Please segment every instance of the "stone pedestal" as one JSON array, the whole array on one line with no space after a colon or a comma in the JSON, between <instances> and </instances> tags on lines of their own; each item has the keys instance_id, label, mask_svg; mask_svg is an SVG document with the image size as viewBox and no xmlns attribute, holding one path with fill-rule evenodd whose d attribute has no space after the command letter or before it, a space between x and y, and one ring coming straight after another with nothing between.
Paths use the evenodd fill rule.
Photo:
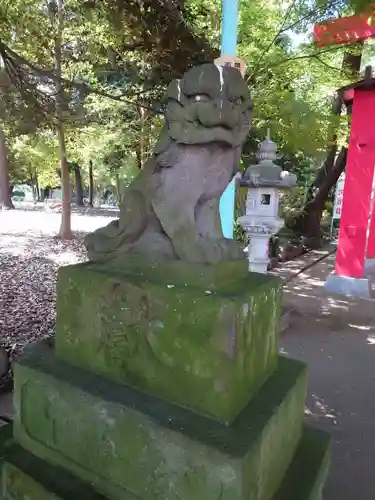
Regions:
<instances>
[{"instance_id":1,"label":"stone pedestal","mask_svg":"<svg viewBox=\"0 0 375 500\"><path fill-rule=\"evenodd\" d=\"M0 378L4 377L7 373L9 368L9 359L8 354L6 350L0 346Z\"/></svg>"},{"instance_id":2,"label":"stone pedestal","mask_svg":"<svg viewBox=\"0 0 375 500\"><path fill-rule=\"evenodd\" d=\"M371 275L371 276L375 275L375 258L367 258L365 261L365 273Z\"/></svg>"},{"instance_id":3,"label":"stone pedestal","mask_svg":"<svg viewBox=\"0 0 375 500\"><path fill-rule=\"evenodd\" d=\"M67 500L72 498L100 500L320 500L329 461L329 440L325 435L305 427L303 423L306 382L306 368L302 363L277 356L282 283L277 278L249 273L246 262L223 263L217 266L199 266L180 262L152 265L130 258L122 271L106 266L86 264L61 268L58 281L56 343L45 342L28 347L15 367L15 399L16 415L13 432L8 426L0 433L2 496L3 500Z\"/></svg>"},{"instance_id":4,"label":"stone pedestal","mask_svg":"<svg viewBox=\"0 0 375 500\"><path fill-rule=\"evenodd\" d=\"M329 293L335 293L343 295L350 297L365 298L366 299L371 298L371 283L368 277L358 278L354 278L346 276L339 276L333 273L328 276L326 281L324 285L325 290Z\"/></svg>"}]
</instances>

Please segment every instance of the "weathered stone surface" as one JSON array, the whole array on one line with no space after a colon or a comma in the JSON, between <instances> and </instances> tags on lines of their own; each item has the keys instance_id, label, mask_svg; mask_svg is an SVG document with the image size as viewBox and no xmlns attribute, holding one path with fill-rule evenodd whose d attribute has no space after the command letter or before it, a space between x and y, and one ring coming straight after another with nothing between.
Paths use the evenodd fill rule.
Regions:
<instances>
[{"instance_id":1,"label":"weathered stone surface","mask_svg":"<svg viewBox=\"0 0 375 500\"><path fill-rule=\"evenodd\" d=\"M218 500L269 500L277 490L292 459L300 437L306 386L306 369L302 363L282 358L275 373L229 427L132 389L80 370L55 359L51 348L35 345L27 350L15 369L17 419L15 423L15 436L22 446L46 461L62 466L95 486L97 490L112 500L123 500L122 487L145 500Z\"/></svg>"},{"instance_id":2,"label":"weathered stone surface","mask_svg":"<svg viewBox=\"0 0 375 500\"><path fill-rule=\"evenodd\" d=\"M0 346L0 377L3 377L8 372L9 366L9 358L6 350Z\"/></svg>"},{"instance_id":3,"label":"weathered stone surface","mask_svg":"<svg viewBox=\"0 0 375 500\"><path fill-rule=\"evenodd\" d=\"M0 500L107 500L81 480L66 470L51 465L35 456L18 445L12 437L12 426L9 425L0 429ZM137 500L131 494L124 494L123 500Z\"/></svg>"},{"instance_id":4,"label":"weathered stone surface","mask_svg":"<svg viewBox=\"0 0 375 500\"><path fill-rule=\"evenodd\" d=\"M58 467L54 467L23 449L18 444L13 444L4 457L4 450L1 444L2 438L0 429L0 453L4 460L1 475L2 500L65 500L102 500L106 498L93 491L91 487L84 483L74 475ZM322 492L330 461L330 438L326 433L304 426L302 436L297 451L281 485L278 491L272 500L322 500L323 496ZM122 495L122 500L134 500L138 498L126 492Z\"/></svg>"},{"instance_id":5,"label":"weathered stone surface","mask_svg":"<svg viewBox=\"0 0 375 500\"><path fill-rule=\"evenodd\" d=\"M277 343L281 293L280 281L272 277L248 273L245 264L222 263L218 266L194 266L186 263L162 264L153 267L131 259L123 272L98 265L80 265L61 268L58 282L56 352L58 357L91 371L101 374L215 418L229 422L236 416L275 368L277 361Z\"/></svg>"},{"instance_id":6,"label":"weathered stone surface","mask_svg":"<svg viewBox=\"0 0 375 500\"><path fill-rule=\"evenodd\" d=\"M129 254L143 254L150 260L171 259L202 263L216 263L222 260L245 259L241 246L235 241L223 237L219 212L219 199L237 170L243 145L250 129L251 102L248 87L240 73L235 68L222 68L210 63L189 70L180 81L172 81L167 90L167 107L165 115L165 123L154 153L136 178L126 190L120 208L119 219L87 236L85 241L90 261L115 261L119 267L125 262Z\"/></svg>"},{"instance_id":7,"label":"weathered stone surface","mask_svg":"<svg viewBox=\"0 0 375 500\"><path fill-rule=\"evenodd\" d=\"M302 435L300 442L292 463L278 491L273 500L323 500L323 489L328 472L331 458L331 440L328 434L319 430L305 426Z\"/></svg>"},{"instance_id":8,"label":"weathered stone surface","mask_svg":"<svg viewBox=\"0 0 375 500\"><path fill-rule=\"evenodd\" d=\"M61 500L61 497L59 497L52 492L45 489L41 484L36 482L33 478L29 477L20 470L11 464L4 462L2 466L2 500Z\"/></svg>"}]
</instances>

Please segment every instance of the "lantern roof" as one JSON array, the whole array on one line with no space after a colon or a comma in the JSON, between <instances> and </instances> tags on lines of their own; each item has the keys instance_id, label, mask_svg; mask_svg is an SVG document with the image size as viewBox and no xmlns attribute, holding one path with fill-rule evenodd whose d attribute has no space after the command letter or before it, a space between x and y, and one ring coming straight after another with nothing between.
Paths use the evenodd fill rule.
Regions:
<instances>
[{"instance_id":1,"label":"lantern roof","mask_svg":"<svg viewBox=\"0 0 375 500\"><path fill-rule=\"evenodd\" d=\"M241 186L244 186L252 188L257 187L274 187L279 189L283 189L291 187L296 184L296 176L287 172L282 171L281 167L274 163L277 158L277 146L270 138L270 131L268 128L266 139L260 143L256 155L258 163L249 166L243 175L240 182Z\"/></svg>"}]
</instances>

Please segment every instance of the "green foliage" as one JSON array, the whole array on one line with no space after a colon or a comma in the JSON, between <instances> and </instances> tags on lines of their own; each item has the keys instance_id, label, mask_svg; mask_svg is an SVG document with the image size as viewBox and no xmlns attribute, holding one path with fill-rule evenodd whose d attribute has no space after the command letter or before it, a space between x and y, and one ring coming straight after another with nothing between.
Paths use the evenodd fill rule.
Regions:
<instances>
[{"instance_id":1,"label":"green foliage","mask_svg":"<svg viewBox=\"0 0 375 500\"><path fill-rule=\"evenodd\" d=\"M304 205L306 193L307 186L301 185L297 185L297 186L286 192L281 195L280 206L280 214L286 221L293 220L296 216L300 214Z\"/></svg>"},{"instance_id":2,"label":"green foliage","mask_svg":"<svg viewBox=\"0 0 375 500\"><path fill-rule=\"evenodd\" d=\"M160 115L155 112L167 82L173 77L178 77L191 65L213 59L219 52L221 25L221 0L192 0L164 2L145 2L143 11L139 3L122 0L87 1L71 0L65 3L63 34L62 69L64 92L63 116L66 133L68 160L79 164L86 185L89 161L93 162L96 187L100 190L128 183L151 152L162 123ZM251 89L254 105L252 132L246 148L246 154L253 155L259 141L264 139L267 127L271 128L272 139L278 144L281 164L296 172L302 185L311 180L324 157L331 132L337 125L331 114L331 97L336 88L349 82L349 77L340 70L345 46L321 50L316 48L307 37L303 44L295 44L294 33L309 33L313 24L333 16L343 15L365 8L361 0L355 2L319 0L309 2L291 1L287 4L276 0L240 1L238 52L247 64L246 78ZM0 5L0 52L5 68L0 73L0 120L5 123L10 149L12 179L22 181L37 177L41 187L58 183L58 149L53 130L55 102L52 90L55 84L53 70L55 62L53 50L57 27L43 0L3 0ZM304 197L300 187L284 198L286 215L301 208ZM18 87L6 72L10 57L25 86ZM339 122L339 137L341 144L347 139L347 121ZM9 50L20 55L16 59Z\"/></svg>"},{"instance_id":3,"label":"green foliage","mask_svg":"<svg viewBox=\"0 0 375 500\"><path fill-rule=\"evenodd\" d=\"M58 173L59 159L59 151L55 140L51 133L47 132L40 132L34 135L22 135L15 138L11 148L12 154L11 171L12 179L20 181L30 181L36 173L40 186L52 186L59 185L60 181Z\"/></svg>"}]
</instances>

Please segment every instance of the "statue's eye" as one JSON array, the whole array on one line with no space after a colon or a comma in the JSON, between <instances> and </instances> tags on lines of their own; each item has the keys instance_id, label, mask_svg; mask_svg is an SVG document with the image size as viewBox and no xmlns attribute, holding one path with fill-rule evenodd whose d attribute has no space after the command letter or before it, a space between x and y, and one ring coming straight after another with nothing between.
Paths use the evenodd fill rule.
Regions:
<instances>
[{"instance_id":1,"label":"statue's eye","mask_svg":"<svg viewBox=\"0 0 375 500\"><path fill-rule=\"evenodd\" d=\"M206 95L202 94L200 95L196 95L194 98L195 101L198 102L202 101L205 102L209 101L211 99Z\"/></svg>"}]
</instances>

